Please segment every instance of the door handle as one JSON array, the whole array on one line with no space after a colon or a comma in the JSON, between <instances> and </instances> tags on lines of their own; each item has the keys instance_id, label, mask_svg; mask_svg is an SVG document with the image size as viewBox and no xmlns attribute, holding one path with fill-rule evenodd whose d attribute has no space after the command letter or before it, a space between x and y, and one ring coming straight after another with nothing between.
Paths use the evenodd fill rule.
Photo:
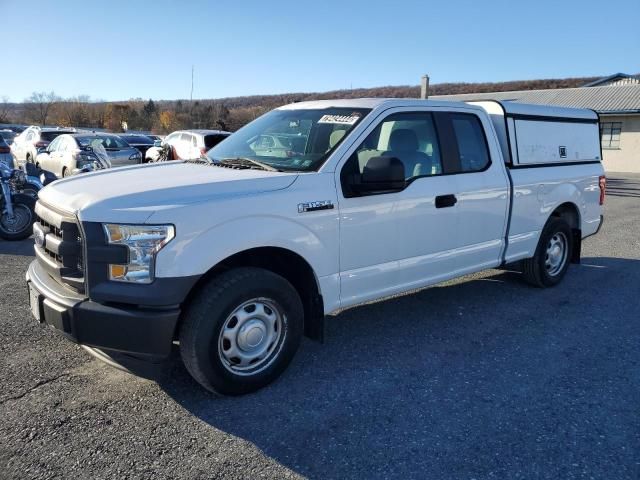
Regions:
<instances>
[{"instance_id":1,"label":"door handle","mask_svg":"<svg viewBox=\"0 0 640 480\"><path fill-rule=\"evenodd\" d=\"M457 202L457 197L453 194L444 195L436 196L435 201L435 208L442 208L453 207Z\"/></svg>"}]
</instances>

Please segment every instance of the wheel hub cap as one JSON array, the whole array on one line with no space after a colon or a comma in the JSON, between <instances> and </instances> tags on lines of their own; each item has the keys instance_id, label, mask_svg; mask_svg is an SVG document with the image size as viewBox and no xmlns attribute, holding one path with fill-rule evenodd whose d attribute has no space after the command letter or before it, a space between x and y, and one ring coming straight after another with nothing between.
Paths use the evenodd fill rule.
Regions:
<instances>
[{"instance_id":1,"label":"wheel hub cap","mask_svg":"<svg viewBox=\"0 0 640 480\"><path fill-rule=\"evenodd\" d=\"M285 318L280 307L275 301L264 298L256 298L243 303L234 310L226 319L219 336L218 345L219 356L223 364L227 369L235 374L244 375L254 374L266 368L275 360L283 344L285 332L284 326Z\"/></svg>"},{"instance_id":2,"label":"wheel hub cap","mask_svg":"<svg viewBox=\"0 0 640 480\"><path fill-rule=\"evenodd\" d=\"M250 351L260 346L266 338L267 330L267 326L260 320L256 319L252 319L248 321L240 328L237 339L238 345L243 351Z\"/></svg>"},{"instance_id":3,"label":"wheel hub cap","mask_svg":"<svg viewBox=\"0 0 640 480\"><path fill-rule=\"evenodd\" d=\"M568 240L564 233L559 232L551 237L547 246L545 258L545 267L549 275L554 276L558 274L563 269L567 259L567 252Z\"/></svg>"}]
</instances>

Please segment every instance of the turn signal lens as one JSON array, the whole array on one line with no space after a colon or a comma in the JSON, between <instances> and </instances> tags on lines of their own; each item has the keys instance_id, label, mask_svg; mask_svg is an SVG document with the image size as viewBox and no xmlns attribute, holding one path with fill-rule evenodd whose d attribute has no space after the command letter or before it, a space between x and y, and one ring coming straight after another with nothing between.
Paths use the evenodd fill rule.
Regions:
<instances>
[{"instance_id":1,"label":"turn signal lens","mask_svg":"<svg viewBox=\"0 0 640 480\"><path fill-rule=\"evenodd\" d=\"M125 276L126 272L126 269L124 265L117 265L111 264L110 267L110 278L113 279L121 279Z\"/></svg>"}]
</instances>

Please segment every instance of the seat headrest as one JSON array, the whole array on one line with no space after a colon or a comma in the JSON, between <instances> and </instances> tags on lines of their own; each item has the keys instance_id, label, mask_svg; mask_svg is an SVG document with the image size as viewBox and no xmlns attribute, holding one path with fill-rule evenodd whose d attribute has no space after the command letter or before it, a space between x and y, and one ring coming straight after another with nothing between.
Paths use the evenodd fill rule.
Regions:
<instances>
[{"instance_id":1,"label":"seat headrest","mask_svg":"<svg viewBox=\"0 0 640 480\"><path fill-rule=\"evenodd\" d=\"M389 141L389 149L393 151L418 151L419 145L416 133L412 130L408 129L399 129L392 131Z\"/></svg>"},{"instance_id":2,"label":"seat headrest","mask_svg":"<svg viewBox=\"0 0 640 480\"><path fill-rule=\"evenodd\" d=\"M330 134L329 141L329 148L333 148L344 136L346 132L346 130L335 130Z\"/></svg>"}]
</instances>

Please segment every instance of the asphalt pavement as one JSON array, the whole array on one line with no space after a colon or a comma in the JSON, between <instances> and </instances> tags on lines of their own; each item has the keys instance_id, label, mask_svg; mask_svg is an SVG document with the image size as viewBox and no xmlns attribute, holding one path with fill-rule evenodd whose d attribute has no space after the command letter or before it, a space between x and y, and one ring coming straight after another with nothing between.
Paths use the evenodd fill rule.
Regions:
<instances>
[{"instance_id":1,"label":"asphalt pavement","mask_svg":"<svg viewBox=\"0 0 640 480\"><path fill-rule=\"evenodd\" d=\"M516 272L491 270L407 295L345 311L329 320L325 345L306 340L291 366L275 384L252 395L234 398L213 397L191 380L176 356L153 380L141 379L107 366L31 318L23 275L33 256L31 240L0 245L0 478L32 479L173 478L271 478L568 479L640 479L640 175L610 175L603 231L583 243L583 264L572 266L561 286L543 291L523 284Z\"/></svg>"}]
</instances>

